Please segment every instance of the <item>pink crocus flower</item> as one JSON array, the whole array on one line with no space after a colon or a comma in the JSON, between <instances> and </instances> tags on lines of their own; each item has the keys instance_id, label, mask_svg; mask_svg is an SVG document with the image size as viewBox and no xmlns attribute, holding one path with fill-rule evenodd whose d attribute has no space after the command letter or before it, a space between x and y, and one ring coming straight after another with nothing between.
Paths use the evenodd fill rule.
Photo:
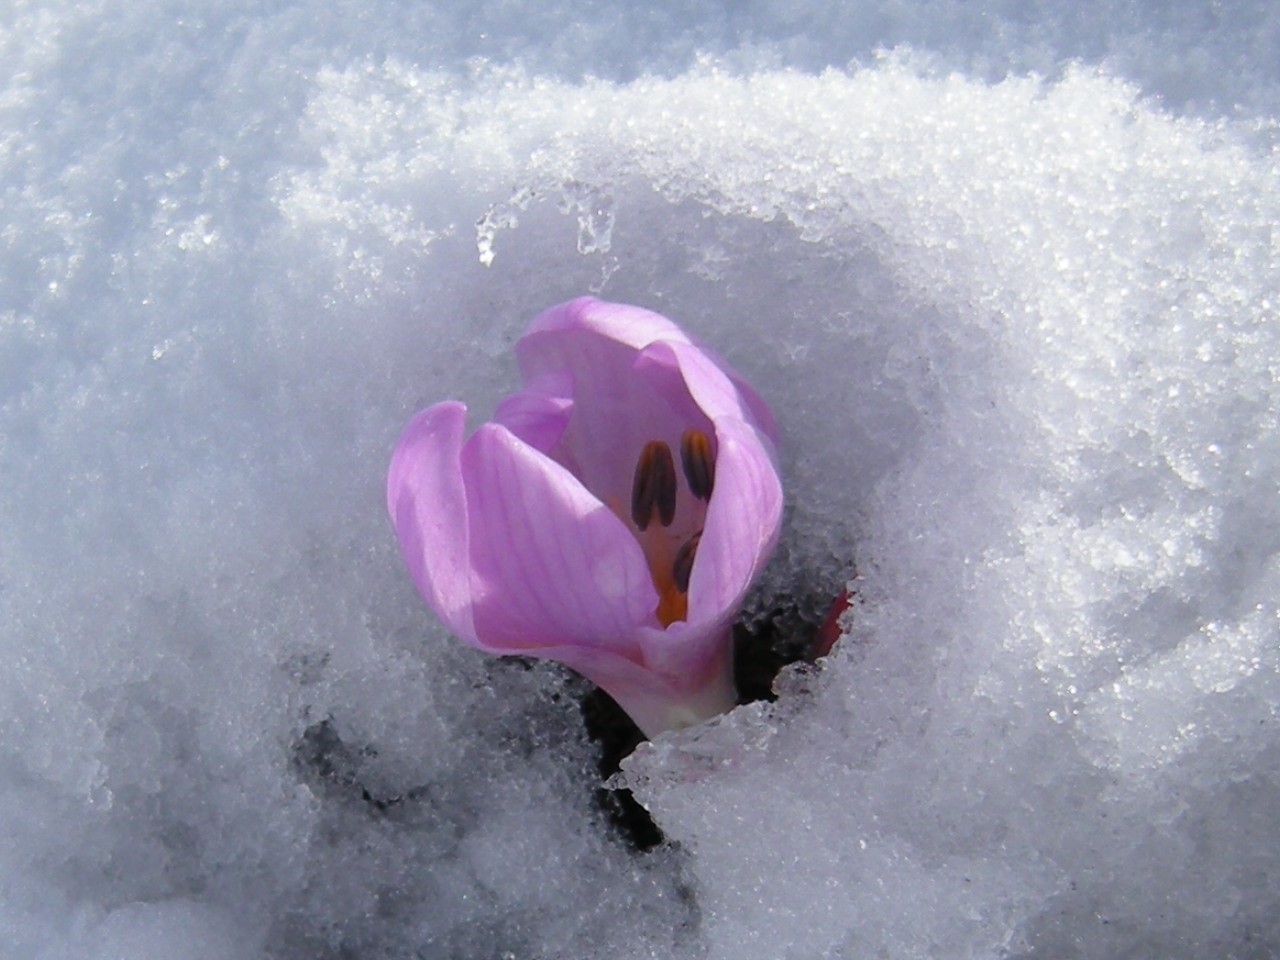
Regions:
<instances>
[{"instance_id":1,"label":"pink crocus flower","mask_svg":"<svg viewBox=\"0 0 1280 960\"><path fill-rule=\"evenodd\" d=\"M466 407L450 400L422 410L403 430L388 475L388 508L405 562L418 589L452 632L483 651L558 659L608 692L649 736L702 721L734 706L731 630L737 608L777 542L783 499L775 458L776 425L766 404L740 377L669 320L648 310L584 297L549 309L535 319L516 347L525 387L500 402L494 418L465 438Z\"/></svg>"}]
</instances>

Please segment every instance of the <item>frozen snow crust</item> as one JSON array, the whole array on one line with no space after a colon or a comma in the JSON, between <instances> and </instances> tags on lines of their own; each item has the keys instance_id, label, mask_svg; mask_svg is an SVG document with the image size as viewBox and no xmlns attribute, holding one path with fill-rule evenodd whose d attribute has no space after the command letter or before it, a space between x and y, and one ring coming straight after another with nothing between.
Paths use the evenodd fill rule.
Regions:
<instances>
[{"instance_id":1,"label":"frozen snow crust","mask_svg":"<svg viewBox=\"0 0 1280 960\"><path fill-rule=\"evenodd\" d=\"M214 6L103 3L19 8L1 21L0 198L0 955L27 958L959 958L1266 957L1280 952L1280 652L1279 182L1270 58L1248 59L1276 25L1242 11L1215 32L1174 4L1149 33L1060 18L991 30L948 4L919 5L919 21L868 5L865 24L807 7L796 23L762 9L729 26L685 23L659 8L556 32L557 6L501 31L420 5ZM642 857L611 832L592 803L594 753L576 710L582 685L555 667L491 660L448 640L403 573L381 502L386 459L402 424L420 405L458 396L481 418L516 381L511 343L541 308L587 291L667 312L720 351L766 396L780 418L790 510L783 545L747 615L795 604L812 615L856 573L847 637L828 661L783 675L778 704L748 706L705 728L640 748L622 773L672 841ZM878 38L935 47L819 74L839 50L861 55ZM1152 66L1176 55L1201 66L1229 47L1238 57L1173 80ZM1097 53L1136 76L1142 88L1062 56ZM991 79L994 66L1045 62L1053 78ZM611 82L583 75L614 53L622 65ZM724 66L689 63L696 49L728 52ZM1148 92L1198 112L1165 113Z\"/></svg>"}]
</instances>

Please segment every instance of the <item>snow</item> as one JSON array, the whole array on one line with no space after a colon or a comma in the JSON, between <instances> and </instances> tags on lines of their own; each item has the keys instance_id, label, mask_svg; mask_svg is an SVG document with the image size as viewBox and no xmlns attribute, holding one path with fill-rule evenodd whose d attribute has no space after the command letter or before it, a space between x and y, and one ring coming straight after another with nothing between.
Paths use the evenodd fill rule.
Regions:
<instances>
[{"instance_id":1,"label":"snow","mask_svg":"<svg viewBox=\"0 0 1280 960\"><path fill-rule=\"evenodd\" d=\"M0 655L0 954L22 958L297 957L729 958L1267 956L1280 951L1275 824L1280 813L1280 444L1276 12L1249 4L1039 5L777 3L697 18L676 4L446 8L421 3L47 2L0 14ZM382 509L383 471L400 427L419 406L454 396L482 417L516 381L511 344L541 308L587 291L665 311L722 352L769 401L781 421L789 510L783 545L745 615L794 606L815 617L849 580L855 599L832 657L782 675L779 698L640 748L621 773L669 838L649 854L632 850L594 806L596 752L577 710L583 684L555 667L487 659L450 640L408 584Z\"/></svg>"}]
</instances>

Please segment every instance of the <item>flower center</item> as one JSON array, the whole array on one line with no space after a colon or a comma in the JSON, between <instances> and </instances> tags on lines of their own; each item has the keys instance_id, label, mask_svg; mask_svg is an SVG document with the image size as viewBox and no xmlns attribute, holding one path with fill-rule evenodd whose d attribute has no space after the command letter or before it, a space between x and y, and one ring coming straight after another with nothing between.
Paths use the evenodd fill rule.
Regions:
<instances>
[{"instance_id":1,"label":"flower center","mask_svg":"<svg viewBox=\"0 0 1280 960\"><path fill-rule=\"evenodd\" d=\"M637 461L632 487L631 516L660 599L655 614L663 627L687 618L689 584L704 523L707 505L713 489L715 460L711 438L703 431L691 428L684 431L680 445L681 463L687 489L681 491L670 446L664 441L654 440L645 444Z\"/></svg>"}]
</instances>

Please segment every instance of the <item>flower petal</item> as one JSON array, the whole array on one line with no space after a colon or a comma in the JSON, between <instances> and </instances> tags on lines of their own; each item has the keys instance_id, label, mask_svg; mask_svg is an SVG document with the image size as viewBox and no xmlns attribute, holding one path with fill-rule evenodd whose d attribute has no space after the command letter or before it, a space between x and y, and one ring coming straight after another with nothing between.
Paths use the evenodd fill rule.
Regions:
<instances>
[{"instance_id":1,"label":"flower petal","mask_svg":"<svg viewBox=\"0 0 1280 960\"><path fill-rule=\"evenodd\" d=\"M771 412L759 397L703 349L694 345L670 341L659 341L648 346L637 358L636 367L640 373L653 382L668 381L667 392L675 394L684 393L701 416L713 422L724 417L745 420L756 426L771 442L775 440L776 426Z\"/></svg>"},{"instance_id":2,"label":"flower petal","mask_svg":"<svg viewBox=\"0 0 1280 960\"><path fill-rule=\"evenodd\" d=\"M720 634L699 645L692 655L668 642L671 653L670 669L647 662L641 664L599 647L574 646L540 649L538 655L562 662L609 693L645 733L652 737L666 730L688 726L732 709L736 701L732 677L730 627L726 624Z\"/></svg>"},{"instance_id":3,"label":"flower petal","mask_svg":"<svg viewBox=\"0 0 1280 960\"><path fill-rule=\"evenodd\" d=\"M667 318L652 311L630 305L610 303L589 297L583 297L550 308L535 318L516 347L522 373L527 381L546 371L561 368L565 365L565 339L583 334L637 351L659 342L687 345L710 366L715 368L732 383L748 413L746 417L774 442L778 439L776 422L769 407L750 385L713 350L688 334Z\"/></svg>"},{"instance_id":4,"label":"flower petal","mask_svg":"<svg viewBox=\"0 0 1280 960\"><path fill-rule=\"evenodd\" d=\"M452 632L472 643L478 643L471 612L472 598L469 568L468 501L459 464L467 408L459 402L443 402L419 412L404 429L394 452L387 479L387 506L405 563L419 591Z\"/></svg>"},{"instance_id":5,"label":"flower petal","mask_svg":"<svg viewBox=\"0 0 1280 960\"><path fill-rule=\"evenodd\" d=\"M558 335L567 332L588 332L638 351L658 339L688 343L692 342L686 333L670 320L655 312L631 305L611 303L590 297L582 297L549 308L533 320L516 348L523 372L526 362L535 362L538 343L544 334Z\"/></svg>"},{"instance_id":6,"label":"flower petal","mask_svg":"<svg viewBox=\"0 0 1280 960\"><path fill-rule=\"evenodd\" d=\"M541 383L557 375L568 378L572 386L572 413L559 445L550 455L571 469L591 492L619 512L630 502L635 463L647 442L659 439L678 450L681 420L694 407L682 382L671 376L661 383L636 367L639 349L621 339L601 334L587 325L566 322L555 328L526 336L519 344L521 364L527 384ZM637 323L652 330L671 328L667 320L630 307Z\"/></svg>"},{"instance_id":7,"label":"flower petal","mask_svg":"<svg viewBox=\"0 0 1280 960\"><path fill-rule=\"evenodd\" d=\"M486 649L507 654L569 644L597 645L636 657L635 626L650 620L657 598L640 548L622 521L586 490L570 472L496 423L484 424L465 445L461 459L469 509L469 564L472 574L475 625Z\"/></svg>"},{"instance_id":8,"label":"flower petal","mask_svg":"<svg viewBox=\"0 0 1280 960\"><path fill-rule=\"evenodd\" d=\"M646 666L675 689L714 672L716 661L728 644L727 635L742 599L773 551L779 533L783 500L780 480L770 455L769 442L753 426L741 420L724 418L717 423L718 456L716 488L710 502L688 590L689 606L686 621L673 623L663 630L645 628L637 633Z\"/></svg>"},{"instance_id":9,"label":"flower petal","mask_svg":"<svg viewBox=\"0 0 1280 960\"><path fill-rule=\"evenodd\" d=\"M764 425L754 421L754 411L738 385L698 348L685 344L662 342L653 344L643 352L637 365L648 368L650 378L656 382L664 376L678 377L703 416L708 417L716 435L715 490L709 504L689 584L689 628L721 620L727 611L735 610L755 576L764 565L775 546L781 522L783 496L772 444ZM768 427L774 423L769 413Z\"/></svg>"},{"instance_id":10,"label":"flower petal","mask_svg":"<svg viewBox=\"0 0 1280 960\"><path fill-rule=\"evenodd\" d=\"M549 454L559 445L572 414L572 379L567 371L544 373L520 391L501 400L492 420L506 427L517 437L541 452Z\"/></svg>"},{"instance_id":11,"label":"flower petal","mask_svg":"<svg viewBox=\"0 0 1280 960\"><path fill-rule=\"evenodd\" d=\"M690 581L688 620L690 624L716 620L738 607L751 583L767 561L777 541L782 518L783 492L768 440L752 425L740 419L724 418L715 423L717 444L716 487L708 506L706 520Z\"/></svg>"}]
</instances>

